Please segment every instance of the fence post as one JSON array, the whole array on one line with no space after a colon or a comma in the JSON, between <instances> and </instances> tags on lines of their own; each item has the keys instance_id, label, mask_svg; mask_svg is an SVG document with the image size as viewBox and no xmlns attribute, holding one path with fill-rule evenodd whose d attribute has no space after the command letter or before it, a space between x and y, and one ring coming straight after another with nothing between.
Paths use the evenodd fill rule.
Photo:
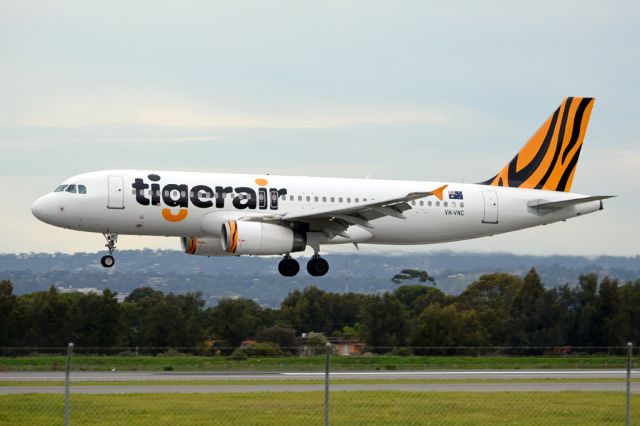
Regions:
<instances>
[{"instance_id":1,"label":"fence post","mask_svg":"<svg viewBox=\"0 0 640 426\"><path fill-rule=\"evenodd\" d=\"M67 358L65 376L65 412L64 425L69 426L70 416L70 377L71 361L74 344L72 343L68 343Z\"/></svg>"},{"instance_id":2,"label":"fence post","mask_svg":"<svg viewBox=\"0 0 640 426\"><path fill-rule=\"evenodd\" d=\"M327 342L326 345L325 373L325 426L329 426L329 411L330 413L329 406L330 401L329 398L329 381L330 363L331 343Z\"/></svg>"},{"instance_id":3,"label":"fence post","mask_svg":"<svg viewBox=\"0 0 640 426\"><path fill-rule=\"evenodd\" d=\"M626 387L626 426L631 426L631 378L632 358L633 346L632 342L628 342L627 347L627 364Z\"/></svg>"}]
</instances>

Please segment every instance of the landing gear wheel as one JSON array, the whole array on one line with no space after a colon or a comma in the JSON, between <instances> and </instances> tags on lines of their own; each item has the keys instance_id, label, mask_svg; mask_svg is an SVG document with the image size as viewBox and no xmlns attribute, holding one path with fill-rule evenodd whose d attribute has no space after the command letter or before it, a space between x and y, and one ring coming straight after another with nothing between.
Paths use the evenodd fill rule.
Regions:
<instances>
[{"instance_id":1,"label":"landing gear wheel","mask_svg":"<svg viewBox=\"0 0 640 426\"><path fill-rule=\"evenodd\" d=\"M281 260L278 266L278 270L280 274L286 277L291 277L296 275L300 271L300 266L298 262L290 257L288 256Z\"/></svg>"},{"instance_id":2,"label":"landing gear wheel","mask_svg":"<svg viewBox=\"0 0 640 426\"><path fill-rule=\"evenodd\" d=\"M107 249L109 254L102 257L100 261L101 265L106 268L110 268L115 264L115 260L112 253L116 250L116 246L118 235L114 233L103 233L104 236L107 242L105 246Z\"/></svg>"},{"instance_id":3,"label":"landing gear wheel","mask_svg":"<svg viewBox=\"0 0 640 426\"><path fill-rule=\"evenodd\" d=\"M109 255L106 255L102 257L100 262L103 267L108 268L112 267L115 263L115 260L113 256Z\"/></svg>"},{"instance_id":4,"label":"landing gear wheel","mask_svg":"<svg viewBox=\"0 0 640 426\"><path fill-rule=\"evenodd\" d=\"M315 276L325 276L329 269L329 263L324 259L316 255L307 263L307 270L310 275Z\"/></svg>"}]
</instances>

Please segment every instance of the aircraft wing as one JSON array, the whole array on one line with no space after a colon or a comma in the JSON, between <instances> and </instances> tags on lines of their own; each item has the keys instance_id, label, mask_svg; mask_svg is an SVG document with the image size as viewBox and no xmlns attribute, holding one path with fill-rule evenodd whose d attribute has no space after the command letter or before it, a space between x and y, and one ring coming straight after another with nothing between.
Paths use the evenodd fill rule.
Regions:
<instances>
[{"instance_id":1,"label":"aircraft wing","mask_svg":"<svg viewBox=\"0 0 640 426\"><path fill-rule=\"evenodd\" d=\"M375 228L369 221L388 216L400 219L405 219L404 212L412 208L408 202L434 195L441 199L444 190L448 184L430 191L412 192L401 196L380 200L372 200L347 207L331 208L309 212L292 212L281 215L265 216L258 218L247 218L247 220L302 222L313 224L313 227L322 232L330 238L337 235L349 237L344 231L349 227L355 225L371 229Z\"/></svg>"}]
</instances>

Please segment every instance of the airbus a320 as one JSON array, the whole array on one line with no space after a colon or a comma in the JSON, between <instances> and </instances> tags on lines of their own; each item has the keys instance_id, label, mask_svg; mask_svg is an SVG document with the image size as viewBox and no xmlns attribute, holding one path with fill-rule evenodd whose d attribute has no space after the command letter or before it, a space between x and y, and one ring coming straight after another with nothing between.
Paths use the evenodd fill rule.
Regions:
<instances>
[{"instance_id":1,"label":"airbus a320","mask_svg":"<svg viewBox=\"0 0 640 426\"><path fill-rule=\"evenodd\" d=\"M118 234L180 237L182 249L188 254L208 256L283 255L277 269L285 277L295 276L300 270L299 262L290 255L312 247L314 254L306 265L309 275L322 276L328 272L329 264L320 254L320 246L339 244L375 244L398 245L442 243L494 235L561 221L603 209L603 200L611 196L588 196L570 192L594 100L590 98L571 97L564 100L512 160L493 177L477 184L430 181L407 181L237 174L204 173L146 170L113 170L92 172L71 177L32 204L32 213L41 221L61 228L104 234L108 253L100 259L103 267L113 267Z\"/></svg>"}]
</instances>

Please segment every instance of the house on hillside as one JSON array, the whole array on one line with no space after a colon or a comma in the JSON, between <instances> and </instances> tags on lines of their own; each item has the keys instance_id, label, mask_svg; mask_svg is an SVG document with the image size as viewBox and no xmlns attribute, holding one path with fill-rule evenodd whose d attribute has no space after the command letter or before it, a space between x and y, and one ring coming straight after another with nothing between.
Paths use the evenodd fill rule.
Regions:
<instances>
[{"instance_id":1,"label":"house on hillside","mask_svg":"<svg viewBox=\"0 0 640 426\"><path fill-rule=\"evenodd\" d=\"M335 354L340 355L346 356L353 355L363 355L366 344L361 341L348 339L328 338L328 341L332 344L333 348Z\"/></svg>"},{"instance_id":2,"label":"house on hillside","mask_svg":"<svg viewBox=\"0 0 640 426\"><path fill-rule=\"evenodd\" d=\"M366 344L364 342L356 340L333 337L326 337L321 333L311 333L302 333L302 346L300 349L300 355L307 356L311 356L316 355L325 351L324 346L327 342L331 344L332 352L337 355L349 356L350 355L363 355Z\"/></svg>"}]
</instances>

